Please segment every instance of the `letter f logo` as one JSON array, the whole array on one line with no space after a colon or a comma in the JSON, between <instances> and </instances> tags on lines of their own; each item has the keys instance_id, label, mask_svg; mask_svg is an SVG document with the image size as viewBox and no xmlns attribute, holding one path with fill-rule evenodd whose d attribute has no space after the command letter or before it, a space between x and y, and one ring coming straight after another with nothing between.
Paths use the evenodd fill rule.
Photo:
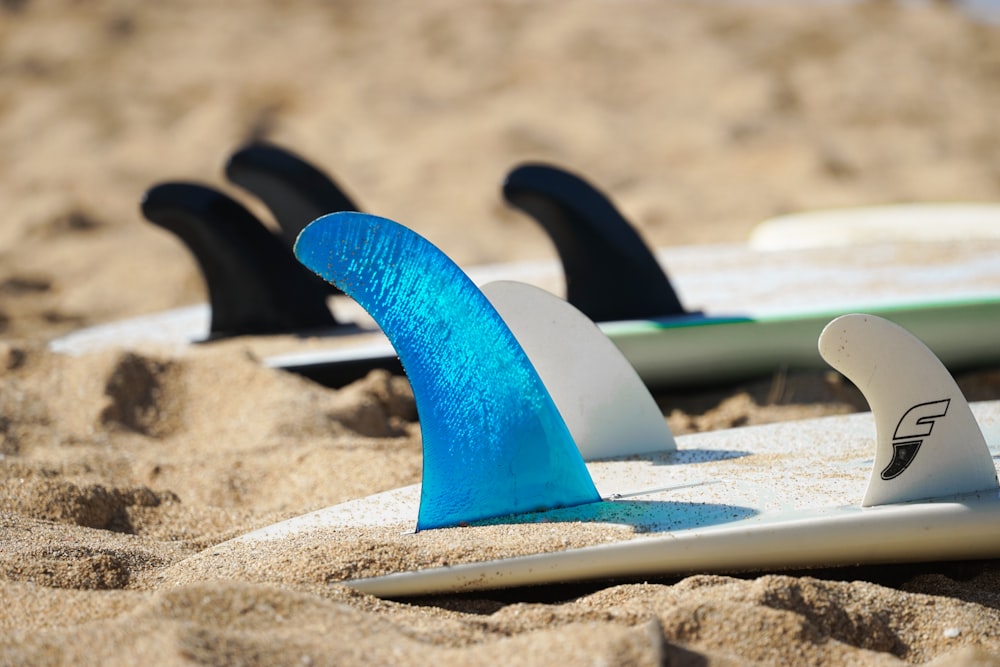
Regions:
<instances>
[{"instance_id":1,"label":"letter f logo","mask_svg":"<svg viewBox=\"0 0 1000 667\"><path fill-rule=\"evenodd\" d=\"M893 449L892 460L880 475L883 480L890 480L897 477L906 470L915 458L924 439L931 434L936 420L945 416L950 403L950 398L936 401L918 404L908 409L900 419L895 430L892 443Z\"/></svg>"}]
</instances>

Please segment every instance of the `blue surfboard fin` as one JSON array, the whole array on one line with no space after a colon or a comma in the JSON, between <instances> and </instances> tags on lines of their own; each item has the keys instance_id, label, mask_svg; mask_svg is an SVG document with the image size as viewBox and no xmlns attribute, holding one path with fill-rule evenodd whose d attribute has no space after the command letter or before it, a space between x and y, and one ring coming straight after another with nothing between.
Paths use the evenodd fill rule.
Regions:
<instances>
[{"instance_id":1,"label":"blue surfboard fin","mask_svg":"<svg viewBox=\"0 0 1000 667\"><path fill-rule=\"evenodd\" d=\"M295 245L295 255L306 266L356 300L372 316L392 343L411 382L420 419L423 445L423 478L417 530L453 526L477 520L599 501L599 495L565 423L529 359L494 307L455 263L423 237L393 221L361 213L337 213L321 217L302 230Z\"/></svg>"},{"instance_id":2,"label":"blue surfboard fin","mask_svg":"<svg viewBox=\"0 0 1000 667\"><path fill-rule=\"evenodd\" d=\"M877 440L873 471L862 503L863 507L955 496L998 488L996 471L988 446L965 398L947 369L926 345L903 328L883 318L865 314L850 314L836 318L825 327L819 338L819 352L825 360L854 383L869 402L876 424Z\"/></svg>"}]
</instances>

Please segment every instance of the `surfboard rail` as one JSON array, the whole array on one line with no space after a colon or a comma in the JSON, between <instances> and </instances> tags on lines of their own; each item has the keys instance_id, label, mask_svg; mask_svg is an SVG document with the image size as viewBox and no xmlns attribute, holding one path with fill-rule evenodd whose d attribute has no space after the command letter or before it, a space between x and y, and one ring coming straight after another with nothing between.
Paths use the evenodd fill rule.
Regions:
<instances>
[{"instance_id":1,"label":"surfboard rail","mask_svg":"<svg viewBox=\"0 0 1000 667\"><path fill-rule=\"evenodd\" d=\"M616 543L495 561L463 564L343 582L352 588L375 596L392 598L606 579L625 579L705 573L725 573L961 559L991 558L1000 554L1000 533L983 529L1000 521L1000 496L994 491L953 500L867 508L845 507L792 518L763 516L734 525L686 531Z\"/></svg>"}]
</instances>

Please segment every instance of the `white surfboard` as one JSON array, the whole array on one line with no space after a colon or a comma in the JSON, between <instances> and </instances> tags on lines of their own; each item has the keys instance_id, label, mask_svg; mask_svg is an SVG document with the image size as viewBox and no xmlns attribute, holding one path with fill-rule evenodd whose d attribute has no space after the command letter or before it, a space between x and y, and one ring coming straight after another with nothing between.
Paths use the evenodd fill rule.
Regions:
<instances>
[{"instance_id":1,"label":"white surfboard","mask_svg":"<svg viewBox=\"0 0 1000 667\"><path fill-rule=\"evenodd\" d=\"M745 245L712 245L669 248L657 254L669 272L681 302L697 314L599 324L649 385L663 387L738 380L772 372L781 367L822 368L814 342L825 323L841 313L863 311L889 318L917 334L954 371L1000 363L1000 347L991 342L1000 339L1000 242L879 244L836 248L760 251ZM380 363L392 367L396 354L360 308L344 297L331 297L331 308L342 320L360 322L360 329L309 332L301 336L248 337L239 340L271 365L319 377L355 363L362 371ZM113 346L178 354L207 334L210 314L206 305L190 307L89 328L52 341L52 350L77 355ZM516 280L537 285L559 295L564 289L557 263L534 262L471 268L468 275L480 285L497 280Z\"/></svg>"},{"instance_id":2,"label":"white surfboard","mask_svg":"<svg viewBox=\"0 0 1000 667\"><path fill-rule=\"evenodd\" d=\"M697 572L731 572L1000 556L1000 492L995 461L1000 454L1000 401L969 406L942 365L922 343L895 324L869 315L849 315L834 320L824 330L818 346L829 363L852 379L867 397L876 412L692 435L664 441L662 451L629 454L619 449L617 457L587 463L602 500L559 509L501 517L451 528L413 532L422 489L417 485L342 504L270 526L216 546L176 566L168 577L217 577L235 569L265 577L281 565L305 559L329 573L328 579L379 596L396 597L597 579L646 577ZM392 546L402 555L393 560L365 559L364 552ZM357 552L324 551L324 545L346 541L359 545ZM527 339L545 334L541 326L521 333ZM490 559L480 558L487 544Z\"/></svg>"},{"instance_id":3,"label":"white surfboard","mask_svg":"<svg viewBox=\"0 0 1000 667\"><path fill-rule=\"evenodd\" d=\"M316 221L300 235L295 252L304 265L349 291L385 326L411 374L423 434L423 484L352 501L285 521L218 545L178 565L170 575L188 580L234 573L267 578L291 562L306 560L327 578L375 595L401 596L607 578L1000 556L1000 533L991 529L1000 517L1000 491L995 460L1000 452L1000 402L970 407L943 365L923 343L893 322L867 314L844 315L827 324L818 340L822 357L854 382L868 399L875 413L671 438L650 410L631 411L644 397L644 388L586 318L542 291L507 283L491 287L489 302L438 249L394 222L359 214L337 214ZM393 558L365 558L365 553L389 551ZM328 549L347 541L354 549Z\"/></svg>"}]
</instances>

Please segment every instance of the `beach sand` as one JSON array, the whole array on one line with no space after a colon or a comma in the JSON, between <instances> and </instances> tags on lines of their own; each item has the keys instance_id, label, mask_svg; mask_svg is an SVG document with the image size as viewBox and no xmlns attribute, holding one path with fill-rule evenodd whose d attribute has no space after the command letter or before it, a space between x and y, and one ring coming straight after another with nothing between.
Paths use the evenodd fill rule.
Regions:
<instances>
[{"instance_id":1,"label":"beach sand","mask_svg":"<svg viewBox=\"0 0 1000 667\"><path fill-rule=\"evenodd\" d=\"M224 182L220 167L236 146L262 138L293 149L334 174L365 209L416 228L463 265L554 257L554 250L533 222L504 206L498 189L505 173L521 161L543 160L574 169L606 190L652 245L744 241L755 223L774 215L817 208L902 202L1000 201L1000 27L972 20L947 5L746 3L583 0L565 3L246 0L239 3L9 0L0 4L0 396L0 664L331 665L421 664L600 665L874 664L1000 665L1000 561L943 563L558 586L393 602L362 595L338 584L338 575L392 570L413 560L398 535L331 540L327 549L279 568L192 556L243 532L329 505L419 481L422 450L413 398L405 379L380 372L338 391L262 366L248 344L238 339L177 352L117 349L71 357L49 352L46 342L80 327L203 301L204 288L195 263L176 239L141 219L137 204L152 183L176 179L206 182L241 197L263 217L266 211ZM856 411L866 407L858 392L832 373L795 372L724 387L661 394L656 397L675 434ZM453 553L488 555L498 529L442 530ZM959 378L970 399L1000 399L1000 372L986 368Z\"/></svg>"}]
</instances>

